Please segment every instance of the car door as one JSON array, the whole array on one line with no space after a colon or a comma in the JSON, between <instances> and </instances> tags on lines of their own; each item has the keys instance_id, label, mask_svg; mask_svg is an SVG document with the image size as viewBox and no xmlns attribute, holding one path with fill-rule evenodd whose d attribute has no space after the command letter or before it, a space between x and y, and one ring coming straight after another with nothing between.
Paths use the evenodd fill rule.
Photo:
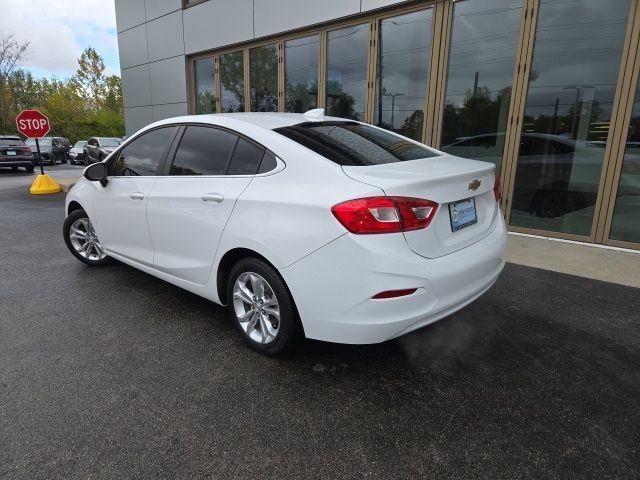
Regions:
<instances>
[{"instance_id":1,"label":"car door","mask_svg":"<svg viewBox=\"0 0 640 480\"><path fill-rule=\"evenodd\" d=\"M258 145L229 131L207 126L191 125L186 127L173 155L168 159L164 175L158 178L149 199L147 216L152 240L155 250L154 264L157 269L184 280L200 285L205 284L209 278L216 251L224 229L239 196L246 188L257 171L265 149Z\"/></svg>"},{"instance_id":2,"label":"car door","mask_svg":"<svg viewBox=\"0 0 640 480\"><path fill-rule=\"evenodd\" d=\"M154 252L147 223L146 214L148 198L157 179L157 174L179 127L169 126L154 129L146 132L131 141L112 156L108 163L108 183L103 187L97 184L97 191L94 197L94 224L102 245L107 250L147 265L152 265Z\"/></svg>"}]
</instances>

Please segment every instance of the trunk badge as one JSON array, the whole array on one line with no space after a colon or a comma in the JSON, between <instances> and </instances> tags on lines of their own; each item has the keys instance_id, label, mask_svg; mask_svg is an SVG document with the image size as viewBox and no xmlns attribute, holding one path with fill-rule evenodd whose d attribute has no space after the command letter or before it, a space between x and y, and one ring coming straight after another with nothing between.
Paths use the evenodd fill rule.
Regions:
<instances>
[{"instance_id":1,"label":"trunk badge","mask_svg":"<svg viewBox=\"0 0 640 480\"><path fill-rule=\"evenodd\" d=\"M477 179L474 179L473 181L468 184L468 190L473 190L473 191L477 190L480 186L481 184L481 180Z\"/></svg>"}]
</instances>

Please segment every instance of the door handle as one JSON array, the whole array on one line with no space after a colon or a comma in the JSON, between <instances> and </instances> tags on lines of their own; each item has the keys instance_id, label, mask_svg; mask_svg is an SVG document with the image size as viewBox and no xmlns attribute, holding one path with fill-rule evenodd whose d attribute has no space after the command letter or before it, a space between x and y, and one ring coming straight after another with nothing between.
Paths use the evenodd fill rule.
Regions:
<instances>
[{"instance_id":1,"label":"door handle","mask_svg":"<svg viewBox=\"0 0 640 480\"><path fill-rule=\"evenodd\" d=\"M224 199L223 195L222 195L218 193L209 193L201 196L201 200L205 202L210 202L221 203Z\"/></svg>"},{"instance_id":2,"label":"door handle","mask_svg":"<svg viewBox=\"0 0 640 480\"><path fill-rule=\"evenodd\" d=\"M140 192L135 192L130 195L130 198L136 200L140 200L144 199L144 194Z\"/></svg>"}]
</instances>

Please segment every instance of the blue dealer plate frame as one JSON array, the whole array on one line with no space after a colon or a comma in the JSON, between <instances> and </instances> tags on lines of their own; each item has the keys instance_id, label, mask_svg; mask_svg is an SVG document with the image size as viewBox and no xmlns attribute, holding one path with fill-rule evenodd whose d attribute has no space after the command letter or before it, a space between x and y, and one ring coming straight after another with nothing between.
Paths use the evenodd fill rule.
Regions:
<instances>
[{"instance_id":1,"label":"blue dealer plate frame","mask_svg":"<svg viewBox=\"0 0 640 480\"><path fill-rule=\"evenodd\" d=\"M448 205L452 232L458 231L464 228L477 223L477 212L475 204L475 198L469 198L453 202Z\"/></svg>"}]
</instances>

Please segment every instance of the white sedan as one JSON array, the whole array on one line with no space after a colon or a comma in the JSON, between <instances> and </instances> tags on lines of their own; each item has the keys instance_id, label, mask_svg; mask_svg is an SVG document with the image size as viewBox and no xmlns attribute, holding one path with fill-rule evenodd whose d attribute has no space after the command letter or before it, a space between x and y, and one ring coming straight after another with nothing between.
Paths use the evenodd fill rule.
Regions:
<instances>
[{"instance_id":1,"label":"white sedan","mask_svg":"<svg viewBox=\"0 0 640 480\"><path fill-rule=\"evenodd\" d=\"M68 193L65 206L64 239L72 254L87 265L105 265L115 259L225 306L251 347L264 354L277 355L303 337L341 343L363 344L382 342L430 324L464 307L489 289L502 271L507 232L498 203L500 191L493 164L451 156L399 135L356 121L326 117L320 108L303 114L251 113L187 116L158 121L135 133L102 162L86 167L83 178Z\"/></svg>"}]
</instances>

